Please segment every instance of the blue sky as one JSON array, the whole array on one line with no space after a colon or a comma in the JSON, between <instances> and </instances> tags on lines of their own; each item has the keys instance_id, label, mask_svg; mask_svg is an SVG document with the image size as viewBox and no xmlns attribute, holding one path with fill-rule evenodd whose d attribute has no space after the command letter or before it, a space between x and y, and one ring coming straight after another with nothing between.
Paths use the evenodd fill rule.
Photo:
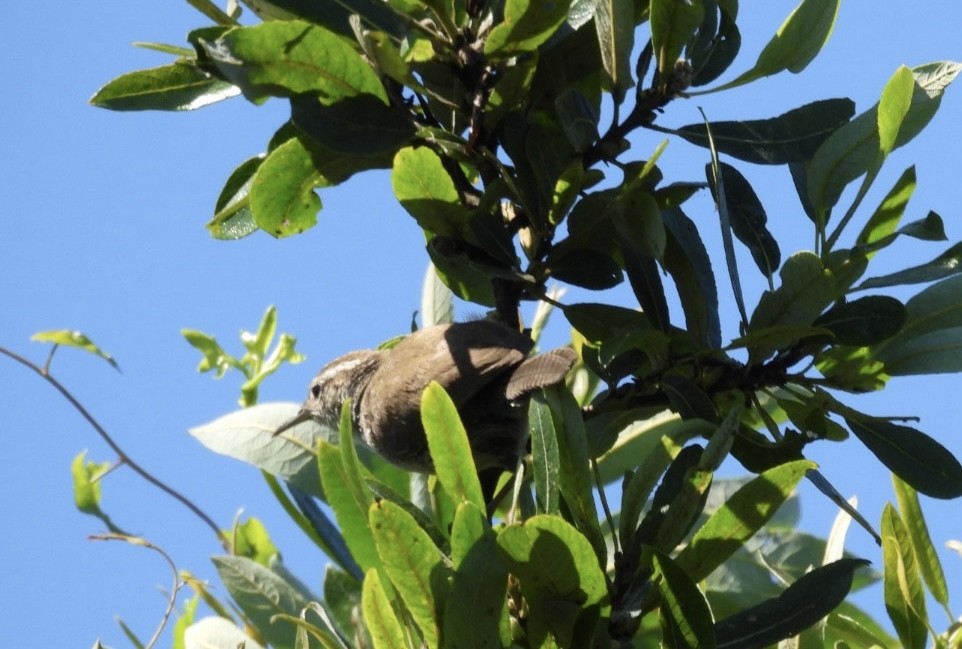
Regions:
<instances>
[{"instance_id":1,"label":"blue sky","mask_svg":"<svg viewBox=\"0 0 962 649\"><path fill-rule=\"evenodd\" d=\"M42 363L47 349L27 340L36 330L79 328L117 358L123 374L90 355L64 349L57 353L52 372L76 394L133 458L189 496L226 528L240 511L263 520L291 569L318 591L326 562L280 511L256 470L204 450L185 431L236 408L238 378L215 381L194 371L199 358L178 333L185 327L213 333L227 349L239 352L238 330L254 328L268 304L278 306L280 329L295 335L307 363L284 369L262 389L261 401L300 401L310 378L322 363L350 349L371 346L407 329L427 262L422 234L391 196L387 173L369 173L343 187L324 191L320 226L303 235L278 242L261 233L237 242L214 241L204 229L222 183L237 163L261 151L286 110L280 101L256 108L238 98L191 114L113 113L86 105L97 87L121 73L167 62L161 54L129 47L132 40L183 44L186 32L206 21L184 2L139 3L104 0L91 3L15 3L4 10L0 67L7 98L0 127L0 344ZM69 462L83 448L98 462L115 458L76 413L39 378L0 357L0 429L9 450L0 502L0 554L8 564L0 584L0 629L8 642L22 646L90 647L98 636L115 647L129 646L113 618L120 616L146 640L162 613L169 576L160 558L137 547L88 541L103 525L73 508ZM905 3L850 3L843 6L834 34L823 54L799 76L781 75L735 91L679 102L663 120L667 127L699 121L699 105L711 120L770 117L818 98L849 96L861 111L874 104L886 81L899 65L961 58L962 3L937 0L910 11ZM928 130L889 160L864 209L873 207L906 166L916 163L920 182L906 219L921 218L930 208L942 214L951 241L961 240L962 88L952 87ZM119 525L165 548L180 567L217 583L209 557L220 550L213 536L183 508L123 468L105 479L103 505ZM861 397L850 404L878 414L918 414L921 427L962 457L958 415L962 376L897 380L881 394ZM892 495L887 473L855 440L841 445L814 445L811 454L844 495L858 494L861 511L874 522ZM812 236L785 171L740 166L760 195L785 252L811 247ZM795 3L775 1L742 6L743 51L730 74L745 70ZM705 152L673 139L659 163L669 179L701 180ZM924 500L935 544L962 537L962 504ZM835 509L810 488L802 488L803 528L827 534ZM718 251L714 208L703 195L688 207L712 250ZM848 548L878 564L881 553L862 531L852 529ZM908 244L891 261L928 260L944 247ZM962 584L962 558L942 551L949 583ZM643 134L632 141L641 159L655 148L662 136ZM735 335L731 296L723 291L725 335ZM882 615L881 592L877 588L857 600ZM560 344L567 336L562 318L554 319L549 339ZM605 298L629 304L630 293L615 291ZM754 296L764 287L753 277L745 291ZM956 613L962 608L962 590L954 589Z\"/></svg>"}]
</instances>

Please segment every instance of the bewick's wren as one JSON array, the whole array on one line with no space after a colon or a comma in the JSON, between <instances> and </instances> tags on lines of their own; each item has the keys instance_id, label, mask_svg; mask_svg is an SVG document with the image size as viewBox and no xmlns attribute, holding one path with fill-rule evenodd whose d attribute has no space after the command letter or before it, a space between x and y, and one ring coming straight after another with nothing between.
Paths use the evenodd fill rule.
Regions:
<instances>
[{"instance_id":1,"label":"bewick's wren","mask_svg":"<svg viewBox=\"0 0 962 649\"><path fill-rule=\"evenodd\" d=\"M494 322L481 320L426 328L409 335L394 347L386 350L363 350L349 353L324 366L311 383L309 393L298 415L278 428L275 435L310 418L337 428L342 403L350 397L355 435L390 462L411 471L427 473L433 471L420 414L422 392L433 379L447 391L457 407L468 436L478 471L496 468L512 470L525 448L527 437L527 404L532 391L560 382L577 358L573 350L564 347L527 359L533 341L521 333Z\"/></svg>"}]
</instances>

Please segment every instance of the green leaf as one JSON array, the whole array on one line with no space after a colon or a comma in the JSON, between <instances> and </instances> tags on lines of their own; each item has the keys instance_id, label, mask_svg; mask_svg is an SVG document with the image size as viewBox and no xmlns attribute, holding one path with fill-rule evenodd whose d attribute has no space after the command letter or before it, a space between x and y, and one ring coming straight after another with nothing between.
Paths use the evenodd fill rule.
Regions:
<instances>
[{"instance_id":1,"label":"green leaf","mask_svg":"<svg viewBox=\"0 0 962 649\"><path fill-rule=\"evenodd\" d=\"M112 356L97 346L82 332L74 330L61 329L63 330L51 330L34 333L30 338L31 341L42 342L49 342L55 345L77 348L97 356L108 362L113 367L119 371L119 366Z\"/></svg>"},{"instance_id":2,"label":"green leaf","mask_svg":"<svg viewBox=\"0 0 962 649\"><path fill-rule=\"evenodd\" d=\"M253 13L263 20L286 20L292 17L302 18L327 28L348 37L352 37L351 16L356 14L365 24L387 32L399 39L404 37L407 31L397 14L382 0L339 0L335 2L317 2L313 0L258 0L247 5Z\"/></svg>"},{"instance_id":3,"label":"green leaf","mask_svg":"<svg viewBox=\"0 0 962 649\"><path fill-rule=\"evenodd\" d=\"M74 496L75 505L79 511L98 517L106 522L107 518L100 508L101 490L100 478L110 469L110 462L97 463L92 461L85 461L87 451L83 451L74 458L71 464L71 472L73 480Z\"/></svg>"},{"instance_id":4,"label":"green leaf","mask_svg":"<svg viewBox=\"0 0 962 649\"><path fill-rule=\"evenodd\" d=\"M536 506L538 513L557 514L560 508L560 488L559 484L560 464L558 442L551 411L540 392L534 395L529 405L529 426L531 437L531 447Z\"/></svg>"},{"instance_id":5,"label":"green leaf","mask_svg":"<svg viewBox=\"0 0 962 649\"><path fill-rule=\"evenodd\" d=\"M277 547L273 544L265 527L259 519L251 517L246 522L236 524L233 531L234 543L234 554L252 559L262 566L270 567L271 562L280 555Z\"/></svg>"},{"instance_id":6,"label":"green leaf","mask_svg":"<svg viewBox=\"0 0 962 649\"><path fill-rule=\"evenodd\" d=\"M886 296L868 296L848 302L841 303L834 306L813 322L813 326L825 328L832 332L839 343L847 345L871 345L895 335L904 325L907 319L907 312L903 304L894 298Z\"/></svg>"},{"instance_id":7,"label":"green leaf","mask_svg":"<svg viewBox=\"0 0 962 649\"><path fill-rule=\"evenodd\" d=\"M236 86L209 74L198 68L193 62L182 60L168 65L127 73L109 82L97 91L90 100L91 104L98 107L121 111L150 110L183 111L196 109L239 95L241 90Z\"/></svg>"},{"instance_id":8,"label":"green leaf","mask_svg":"<svg viewBox=\"0 0 962 649\"><path fill-rule=\"evenodd\" d=\"M595 10L594 21L603 66L608 79L608 87L615 99L616 104L620 104L624 99L627 92L634 84L631 74L631 53L634 42L634 34L633 3L622 0L600 0Z\"/></svg>"},{"instance_id":9,"label":"green leaf","mask_svg":"<svg viewBox=\"0 0 962 649\"><path fill-rule=\"evenodd\" d=\"M867 417L857 419L853 418L854 413L846 413L846 421L850 429L883 464L916 490L932 497L946 499L962 496L962 464L941 444L927 435L913 428Z\"/></svg>"},{"instance_id":10,"label":"green leaf","mask_svg":"<svg viewBox=\"0 0 962 649\"><path fill-rule=\"evenodd\" d=\"M854 290L860 290L900 285L935 281L962 272L962 242L954 245L934 259L928 262L886 275L867 279L857 286Z\"/></svg>"},{"instance_id":11,"label":"green leaf","mask_svg":"<svg viewBox=\"0 0 962 649\"><path fill-rule=\"evenodd\" d=\"M584 536L560 517L549 515L537 515L525 521L523 525L509 525L501 530L497 538L497 545L500 556L512 574L520 580L522 591L532 610L529 620L528 634L533 646L542 646L538 641L552 634L560 646L589 646L601 604L608 592L604 576L592 546Z\"/></svg>"},{"instance_id":12,"label":"green leaf","mask_svg":"<svg viewBox=\"0 0 962 649\"><path fill-rule=\"evenodd\" d=\"M911 543L918 566L925 583L936 602L948 609L948 591L942 566L931 538L916 491L908 484L893 474L892 478L902 520Z\"/></svg>"},{"instance_id":13,"label":"green leaf","mask_svg":"<svg viewBox=\"0 0 962 649\"><path fill-rule=\"evenodd\" d=\"M902 64L887 82L881 96L877 111L879 142L879 150L882 156L886 156L894 149L901 126L907 115L911 106L915 84L915 80L911 70Z\"/></svg>"},{"instance_id":14,"label":"green leaf","mask_svg":"<svg viewBox=\"0 0 962 649\"><path fill-rule=\"evenodd\" d=\"M444 609L452 570L444 563L445 558L426 532L418 525L414 518L400 507L386 500L373 502L369 511L369 521L374 540L385 571L417 625L428 647L439 647L441 614Z\"/></svg>"},{"instance_id":15,"label":"green leaf","mask_svg":"<svg viewBox=\"0 0 962 649\"><path fill-rule=\"evenodd\" d=\"M721 347L720 319L718 313L718 295L710 258L694 223L678 207L661 210L667 236L663 264L666 270L672 277L684 311L687 329L695 345L716 349Z\"/></svg>"},{"instance_id":16,"label":"green leaf","mask_svg":"<svg viewBox=\"0 0 962 649\"><path fill-rule=\"evenodd\" d=\"M277 20L249 27L236 27L213 41L200 40L202 45L214 64L231 82L240 87L248 99L257 102L271 96L289 97L305 93L313 94L326 103L361 94L372 94L387 103L386 93L376 73L357 51L350 41L322 27L298 20Z\"/></svg>"},{"instance_id":17,"label":"green leaf","mask_svg":"<svg viewBox=\"0 0 962 649\"><path fill-rule=\"evenodd\" d=\"M702 23L704 16L704 7L701 0L694 0L690 2L678 2L674 0L652 0L650 7L651 42L656 61L658 85L664 86L670 82L677 62L685 46L691 39L694 33Z\"/></svg>"},{"instance_id":18,"label":"green leaf","mask_svg":"<svg viewBox=\"0 0 962 649\"><path fill-rule=\"evenodd\" d=\"M377 570L371 569L366 574L363 584L361 604L365 626L370 634L375 649L408 649L407 635L391 604L379 577Z\"/></svg>"},{"instance_id":19,"label":"green leaf","mask_svg":"<svg viewBox=\"0 0 962 649\"><path fill-rule=\"evenodd\" d=\"M871 258L877 250L886 246L896 238L896 229L904 213L909 200L916 189L916 174L914 165L906 169L862 229L856 240L857 246L867 248L866 257Z\"/></svg>"},{"instance_id":20,"label":"green leaf","mask_svg":"<svg viewBox=\"0 0 962 649\"><path fill-rule=\"evenodd\" d=\"M713 92L743 85L763 77L773 75L787 69L793 73L799 73L811 62L826 43L832 31L841 0L803 0L782 24L760 54L753 68L731 81L711 90Z\"/></svg>"},{"instance_id":21,"label":"green leaf","mask_svg":"<svg viewBox=\"0 0 962 649\"><path fill-rule=\"evenodd\" d=\"M563 497L578 529L590 542L601 565L606 562L607 549L599 524L592 487L586 438L581 410L571 393L562 385L554 385L543 388L546 402L550 409L554 427L557 435L560 462L559 485Z\"/></svg>"},{"instance_id":22,"label":"green leaf","mask_svg":"<svg viewBox=\"0 0 962 649\"><path fill-rule=\"evenodd\" d=\"M338 633L344 637L350 637L354 634L355 624L355 613L362 606L363 586L362 581L342 570L329 565L325 568L323 584L323 603L330 613L332 623Z\"/></svg>"},{"instance_id":23,"label":"green leaf","mask_svg":"<svg viewBox=\"0 0 962 649\"><path fill-rule=\"evenodd\" d=\"M755 192L748 181L736 168L721 162L719 166L723 179L730 222L733 233L750 251L757 267L766 277L771 278L781 264L780 250L776 241L766 227L767 215ZM710 182L710 188L717 203L715 184Z\"/></svg>"},{"instance_id":24,"label":"green leaf","mask_svg":"<svg viewBox=\"0 0 962 649\"><path fill-rule=\"evenodd\" d=\"M870 563L861 559L841 559L815 569L799 578L777 597L721 620L715 624L716 644L718 648L758 649L790 637L815 624L841 604L850 591L855 570Z\"/></svg>"},{"instance_id":25,"label":"green leaf","mask_svg":"<svg viewBox=\"0 0 962 649\"><path fill-rule=\"evenodd\" d=\"M693 70L692 86L701 86L713 81L728 69L740 50L741 42L741 35L736 22L738 7L735 2L709 2L706 6L705 16L696 38L686 49L686 57L690 59Z\"/></svg>"},{"instance_id":26,"label":"green leaf","mask_svg":"<svg viewBox=\"0 0 962 649\"><path fill-rule=\"evenodd\" d=\"M602 290L616 286L624 280L620 264L610 255L601 251L568 245L564 241L549 252L545 262L555 279L569 284L593 290Z\"/></svg>"},{"instance_id":27,"label":"green leaf","mask_svg":"<svg viewBox=\"0 0 962 649\"><path fill-rule=\"evenodd\" d=\"M482 510L470 503L465 502L457 507L451 534L454 570L444 616L444 638L446 647L460 647L500 649L510 643L510 632L507 627L508 621L506 591L508 580L508 573L499 556L496 540Z\"/></svg>"},{"instance_id":28,"label":"green leaf","mask_svg":"<svg viewBox=\"0 0 962 649\"><path fill-rule=\"evenodd\" d=\"M467 434L458 414L457 407L441 385L433 380L424 391L421 401L421 418L425 431L429 450L438 479L449 496L454 499L455 504L470 502L480 510L484 511L485 505Z\"/></svg>"},{"instance_id":29,"label":"green leaf","mask_svg":"<svg viewBox=\"0 0 962 649\"><path fill-rule=\"evenodd\" d=\"M808 161L821 144L836 130L848 122L854 113L855 105L849 98L822 100L807 104L770 119L757 120L712 122L712 133L716 149L720 152L750 163L759 164L784 164ZM703 124L690 124L680 128L675 132L688 141L699 146L708 147L708 139Z\"/></svg>"},{"instance_id":30,"label":"green leaf","mask_svg":"<svg viewBox=\"0 0 962 649\"><path fill-rule=\"evenodd\" d=\"M487 56L492 57L505 58L536 49L543 43L566 21L571 0L506 0L504 7L504 17L502 22L494 26L485 42L484 51Z\"/></svg>"},{"instance_id":31,"label":"green leaf","mask_svg":"<svg viewBox=\"0 0 962 649\"><path fill-rule=\"evenodd\" d=\"M715 643L712 614L707 601L692 578L665 554L655 551L652 559L659 592L661 596L661 608L663 637L668 646L677 648L706 649L714 649Z\"/></svg>"},{"instance_id":32,"label":"green leaf","mask_svg":"<svg viewBox=\"0 0 962 649\"><path fill-rule=\"evenodd\" d=\"M691 541L678 555L675 560L676 564L697 583L702 580L723 563L763 526L767 523L791 493L808 470L815 467L814 463L804 460L799 460L768 469L743 486L724 503L697 531Z\"/></svg>"},{"instance_id":33,"label":"green leaf","mask_svg":"<svg viewBox=\"0 0 962 649\"><path fill-rule=\"evenodd\" d=\"M310 152L299 138L292 138L274 149L257 169L252 182L250 192L250 210L255 223L263 230L278 238L301 233L317 223L317 213L321 208L321 201L314 190L327 184L315 166Z\"/></svg>"},{"instance_id":34,"label":"green leaf","mask_svg":"<svg viewBox=\"0 0 962 649\"><path fill-rule=\"evenodd\" d=\"M239 165L229 177L216 202L214 217L206 226L214 238L224 240L235 240L245 237L258 229L251 212L249 198L253 178L266 156L259 155L248 159Z\"/></svg>"},{"instance_id":35,"label":"green leaf","mask_svg":"<svg viewBox=\"0 0 962 649\"><path fill-rule=\"evenodd\" d=\"M467 215L459 200L459 194L453 180L445 169L440 157L428 147L408 148L401 149L395 156L391 176L392 187L399 202L415 219L423 230L439 235L454 237L460 233L466 223Z\"/></svg>"},{"instance_id":36,"label":"green leaf","mask_svg":"<svg viewBox=\"0 0 962 649\"><path fill-rule=\"evenodd\" d=\"M414 136L415 129L407 113L387 105L379 98L370 94L360 94L355 96L342 98L330 104L326 104L306 95L295 96L291 100L291 120L298 129L330 151L347 156L366 156L393 155Z\"/></svg>"},{"instance_id":37,"label":"green leaf","mask_svg":"<svg viewBox=\"0 0 962 649\"><path fill-rule=\"evenodd\" d=\"M294 647L296 631L294 625L281 621L273 622L272 617L281 614L297 617L308 602L300 590L275 572L245 557L235 556L216 556L212 559L222 583L249 622L266 641L278 647Z\"/></svg>"},{"instance_id":38,"label":"green leaf","mask_svg":"<svg viewBox=\"0 0 962 649\"><path fill-rule=\"evenodd\" d=\"M631 538L649 498L661 475L680 451L685 440L675 440L669 435L661 435L653 434L654 442L650 451L643 455L644 459L623 483L621 509L619 525L620 538L625 539Z\"/></svg>"},{"instance_id":39,"label":"green leaf","mask_svg":"<svg viewBox=\"0 0 962 649\"><path fill-rule=\"evenodd\" d=\"M880 165L881 147L878 130L878 103L836 131L820 146L808 166L807 181L807 193L818 221L825 221L829 210L835 205L845 187L852 181L868 172L875 173ZM905 144L917 135L933 117L940 103L944 90L955 78L962 69L962 64L950 62L938 62L917 67L912 70L915 80L915 84L910 107L901 124L893 149Z\"/></svg>"},{"instance_id":40,"label":"green leaf","mask_svg":"<svg viewBox=\"0 0 962 649\"><path fill-rule=\"evenodd\" d=\"M925 597L911 540L905 525L892 505L887 503L882 516L881 530L884 567L884 596L886 608L902 644L907 649L924 649L926 645L927 631L926 626Z\"/></svg>"}]
</instances>

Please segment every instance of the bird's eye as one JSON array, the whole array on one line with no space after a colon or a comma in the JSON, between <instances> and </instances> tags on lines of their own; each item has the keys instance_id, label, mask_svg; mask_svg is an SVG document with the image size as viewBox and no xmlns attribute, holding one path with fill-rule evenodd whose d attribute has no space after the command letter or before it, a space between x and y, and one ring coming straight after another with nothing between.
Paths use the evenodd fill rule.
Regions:
<instances>
[{"instance_id":1,"label":"bird's eye","mask_svg":"<svg viewBox=\"0 0 962 649\"><path fill-rule=\"evenodd\" d=\"M321 386L318 384L316 384L311 387L311 393L313 397L313 398L317 399L319 397L321 390Z\"/></svg>"}]
</instances>

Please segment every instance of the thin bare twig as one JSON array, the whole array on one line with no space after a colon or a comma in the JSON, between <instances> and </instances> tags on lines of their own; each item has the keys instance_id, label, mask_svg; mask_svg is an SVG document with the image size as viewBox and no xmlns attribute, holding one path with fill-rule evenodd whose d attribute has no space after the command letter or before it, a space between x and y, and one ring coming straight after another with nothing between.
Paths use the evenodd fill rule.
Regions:
<instances>
[{"instance_id":1,"label":"thin bare twig","mask_svg":"<svg viewBox=\"0 0 962 649\"><path fill-rule=\"evenodd\" d=\"M42 368L22 356L0 345L0 352L36 373L56 389L78 412L94 429L117 456L119 461L130 467L135 473L154 486L175 499L187 508L198 517L213 531L226 550L230 552L231 548L229 539L211 518L189 499L151 474L128 455L70 391L49 373L49 356L47 362Z\"/></svg>"}]
</instances>

